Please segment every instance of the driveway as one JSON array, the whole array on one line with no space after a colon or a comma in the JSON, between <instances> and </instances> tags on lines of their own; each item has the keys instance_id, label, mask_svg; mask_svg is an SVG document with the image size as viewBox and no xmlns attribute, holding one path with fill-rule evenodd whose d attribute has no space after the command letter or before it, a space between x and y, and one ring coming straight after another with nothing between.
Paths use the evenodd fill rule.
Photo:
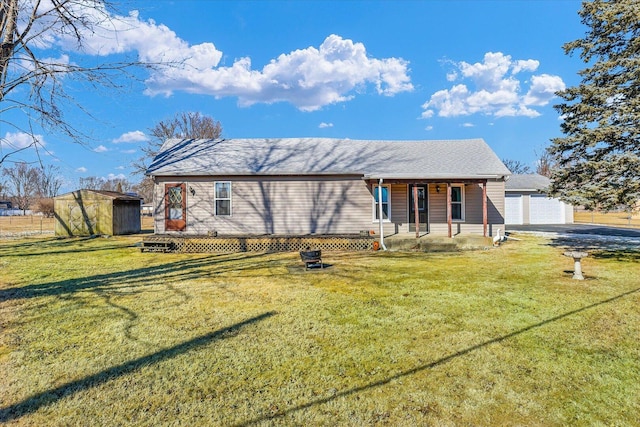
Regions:
<instances>
[{"instance_id":1,"label":"driveway","mask_svg":"<svg viewBox=\"0 0 640 427\"><path fill-rule=\"evenodd\" d=\"M606 251L619 250L629 250L640 251L640 230L636 229L612 227L603 225L583 224L566 224L564 225L509 225L505 227L507 232L515 237L519 234L530 234L541 235L552 240L550 244L578 250L602 250Z\"/></svg>"}]
</instances>

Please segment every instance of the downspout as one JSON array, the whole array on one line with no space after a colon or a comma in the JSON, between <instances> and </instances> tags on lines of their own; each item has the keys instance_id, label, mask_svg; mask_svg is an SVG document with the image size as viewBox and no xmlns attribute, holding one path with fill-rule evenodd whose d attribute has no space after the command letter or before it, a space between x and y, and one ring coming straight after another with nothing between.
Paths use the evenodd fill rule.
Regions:
<instances>
[{"instance_id":1,"label":"downspout","mask_svg":"<svg viewBox=\"0 0 640 427\"><path fill-rule=\"evenodd\" d=\"M378 192L379 218L379 229L380 237L379 242L382 249L386 251L387 249L384 243L384 236L383 219L382 196L382 189L383 179L379 178Z\"/></svg>"}]
</instances>

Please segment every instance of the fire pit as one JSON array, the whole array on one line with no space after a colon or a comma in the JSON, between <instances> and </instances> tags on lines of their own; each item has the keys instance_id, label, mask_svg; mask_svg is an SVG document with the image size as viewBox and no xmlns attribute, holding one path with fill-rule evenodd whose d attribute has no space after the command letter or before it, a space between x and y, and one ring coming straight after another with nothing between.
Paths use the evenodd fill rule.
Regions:
<instances>
[{"instance_id":1,"label":"fire pit","mask_svg":"<svg viewBox=\"0 0 640 427\"><path fill-rule=\"evenodd\" d=\"M308 247L306 250L300 251L300 255L301 259L305 264L305 269L309 269L311 266L320 264L319 265L322 270L323 266L321 256L321 250L310 250Z\"/></svg>"}]
</instances>

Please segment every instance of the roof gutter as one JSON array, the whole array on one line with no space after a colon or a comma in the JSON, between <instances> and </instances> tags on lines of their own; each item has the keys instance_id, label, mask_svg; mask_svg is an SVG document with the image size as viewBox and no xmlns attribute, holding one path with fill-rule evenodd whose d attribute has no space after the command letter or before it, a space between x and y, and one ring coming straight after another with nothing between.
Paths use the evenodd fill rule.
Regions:
<instances>
[{"instance_id":1,"label":"roof gutter","mask_svg":"<svg viewBox=\"0 0 640 427\"><path fill-rule=\"evenodd\" d=\"M400 174L386 174L382 175L378 174L365 174L362 179L369 179L373 180L375 179L398 180L429 181L433 182L444 181L449 181L453 182L457 181L472 180L501 179L508 180L510 176L506 174L488 174L474 175L452 174L431 175L427 174L420 175Z\"/></svg>"},{"instance_id":2,"label":"roof gutter","mask_svg":"<svg viewBox=\"0 0 640 427\"><path fill-rule=\"evenodd\" d=\"M387 249L384 243L384 239L383 216L382 189L383 179L380 177L378 187L378 192L379 226L380 239L379 243L381 248L386 251Z\"/></svg>"}]
</instances>

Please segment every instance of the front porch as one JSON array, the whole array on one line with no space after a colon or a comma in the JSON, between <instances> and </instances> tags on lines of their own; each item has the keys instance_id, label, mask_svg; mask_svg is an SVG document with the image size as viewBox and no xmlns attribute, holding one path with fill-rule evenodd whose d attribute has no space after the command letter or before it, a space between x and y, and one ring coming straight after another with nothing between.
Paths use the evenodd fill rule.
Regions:
<instances>
[{"instance_id":1,"label":"front porch","mask_svg":"<svg viewBox=\"0 0 640 427\"><path fill-rule=\"evenodd\" d=\"M402 252L406 251L413 252L454 252L466 250L482 250L492 247L492 238L476 234L461 234L450 237L421 233L417 239L414 232L407 232L390 235L384 237L384 243L388 251L397 251Z\"/></svg>"}]
</instances>

